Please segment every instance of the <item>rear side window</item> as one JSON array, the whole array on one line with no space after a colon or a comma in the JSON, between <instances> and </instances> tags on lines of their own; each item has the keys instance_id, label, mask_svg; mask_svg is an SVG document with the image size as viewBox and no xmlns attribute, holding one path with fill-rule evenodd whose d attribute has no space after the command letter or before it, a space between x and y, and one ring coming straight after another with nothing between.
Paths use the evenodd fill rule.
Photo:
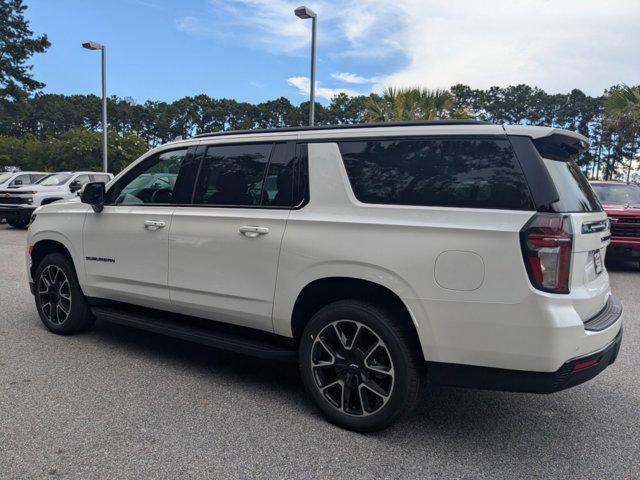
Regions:
<instances>
[{"instance_id":1,"label":"rear side window","mask_svg":"<svg viewBox=\"0 0 640 480\"><path fill-rule=\"evenodd\" d=\"M601 211L602 209L596 195L584 175L573 161L550 160L545 158L543 161L548 171L552 178L559 195L559 200L553 206L556 211L565 213L576 212L590 212Z\"/></svg>"},{"instance_id":2,"label":"rear side window","mask_svg":"<svg viewBox=\"0 0 640 480\"><path fill-rule=\"evenodd\" d=\"M276 144L264 182L261 196L262 200L262 206L281 207L289 207L294 206L294 178L296 170L297 159L295 153L295 145L283 143L281 144Z\"/></svg>"},{"instance_id":3,"label":"rear side window","mask_svg":"<svg viewBox=\"0 0 640 480\"><path fill-rule=\"evenodd\" d=\"M208 148L202 164L194 199L194 203L202 205L236 206L258 206L262 204L263 183L273 144L250 143L252 144L212 146ZM277 174L275 172L273 181L277 182Z\"/></svg>"},{"instance_id":4,"label":"rear side window","mask_svg":"<svg viewBox=\"0 0 640 480\"><path fill-rule=\"evenodd\" d=\"M356 141L339 142L339 146L354 193L359 200L366 203L522 210L534 210L533 203L522 171L515 157L508 139L419 139Z\"/></svg>"}]
</instances>

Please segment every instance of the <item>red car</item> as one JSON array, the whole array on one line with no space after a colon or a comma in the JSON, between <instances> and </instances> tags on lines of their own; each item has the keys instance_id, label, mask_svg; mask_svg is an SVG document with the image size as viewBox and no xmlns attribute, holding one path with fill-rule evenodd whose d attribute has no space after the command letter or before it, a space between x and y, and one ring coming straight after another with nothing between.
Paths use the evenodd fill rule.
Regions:
<instances>
[{"instance_id":1,"label":"red car","mask_svg":"<svg viewBox=\"0 0 640 480\"><path fill-rule=\"evenodd\" d=\"M605 181L595 181L591 184L610 219L612 239L607 254L613 256L640 259L640 186L621 182Z\"/></svg>"}]
</instances>

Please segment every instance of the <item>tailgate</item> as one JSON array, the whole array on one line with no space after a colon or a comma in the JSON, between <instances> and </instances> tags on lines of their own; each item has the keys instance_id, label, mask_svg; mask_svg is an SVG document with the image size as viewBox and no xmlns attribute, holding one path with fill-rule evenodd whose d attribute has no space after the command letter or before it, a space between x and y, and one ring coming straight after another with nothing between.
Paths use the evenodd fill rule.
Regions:
<instances>
[{"instance_id":1,"label":"tailgate","mask_svg":"<svg viewBox=\"0 0 640 480\"><path fill-rule=\"evenodd\" d=\"M609 278L604 264L606 252L606 248L610 242L609 223L605 212L592 212L588 213L570 213L574 235L571 281L571 294L574 306L584 322L595 315L603 309L610 294Z\"/></svg>"}]
</instances>

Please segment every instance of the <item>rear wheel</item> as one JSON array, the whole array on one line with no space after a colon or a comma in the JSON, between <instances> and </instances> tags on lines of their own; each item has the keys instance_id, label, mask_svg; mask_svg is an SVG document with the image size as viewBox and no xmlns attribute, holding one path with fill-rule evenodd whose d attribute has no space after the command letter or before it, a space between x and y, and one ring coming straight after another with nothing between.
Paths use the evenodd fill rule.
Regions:
<instances>
[{"instance_id":1,"label":"rear wheel","mask_svg":"<svg viewBox=\"0 0 640 480\"><path fill-rule=\"evenodd\" d=\"M28 227L30 220L28 217L16 216L18 217L7 218L7 223L14 228L19 229L25 229Z\"/></svg>"},{"instance_id":2,"label":"rear wheel","mask_svg":"<svg viewBox=\"0 0 640 480\"><path fill-rule=\"evenodd\" d=\"M34 280L36 285L35 292L36 306L40 317L45 326L51 331L58 334L71 334L88 328L93 325L94 319L78 283L73 264L67 256L59 253L53 253L46 256L37 267Z\"/></svg>"},{"instance_id":3,"label":"rear wheel","mask_svg":"<svg viewBox=\"0 0 640 480\"><path fill-rule=\"evenodd\" d=\"M320 310L310 321L304 331L299 350L299 367L305 387L324 415L332 422L347 429L364 432L370 432L385 428L413 409L417 402L422 374L420 358L409 333L384 310L372 304L353 300L345 300L333 303Z\"/></svg>"}]
</instances>

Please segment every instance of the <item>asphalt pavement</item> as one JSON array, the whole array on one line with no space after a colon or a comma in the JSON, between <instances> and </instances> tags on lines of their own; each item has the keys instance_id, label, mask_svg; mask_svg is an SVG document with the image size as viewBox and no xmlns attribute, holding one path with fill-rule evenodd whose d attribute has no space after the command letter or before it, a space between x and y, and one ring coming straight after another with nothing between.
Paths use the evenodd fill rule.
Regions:
<instances>
[{"instance_id":1,"label":"asphalt pavement","mask_svg":"<svg viewBox=\"0 0 640 480\"><path fill-rule=\"evenodd\" d=\"M365 435L349 432L328 424L307 399L295 366L253 359L102 322L91 332L69 337L51 335L40 322L28 289L24 258L26 233L0 224L0 478L136 479L267 478L325 479L338 478L557 478L568 479L603 478L640 479L640 271L637 264L616 264L610 270L614 293L622 299L625 309L625 333L618 362L589 383L552 395L517 394L431 387L424 392L420 408L401 423L383 432Z\"/></svg>"}]
</instances>

